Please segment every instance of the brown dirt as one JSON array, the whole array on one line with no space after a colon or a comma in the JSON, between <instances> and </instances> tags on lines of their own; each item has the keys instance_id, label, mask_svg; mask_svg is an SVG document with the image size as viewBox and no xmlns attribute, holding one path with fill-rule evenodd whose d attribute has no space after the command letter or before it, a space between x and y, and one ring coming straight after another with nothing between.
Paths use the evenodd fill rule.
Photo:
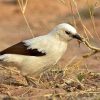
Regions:
<instances>
[{"instance_id":1,"label":"brown dirt","mask_svg":"<svg viewBox=\"0 0 100 100\"><path fill-rule=\"evenodd\" d=\"M76 89L78 83L71 83L66 85L65 83L63 87L55 88L56 87L43 88L35 88L19 86L10 85L8 84L10 79L11 78L11 82L15 82L17 80L18 84L19 83L27 84L26 83L24 79L21 75L17 74L13 74L13 78L12 79L9 75L9 72L5 72L5 70L1 70L0 73L0 84L1 82L0 87L1 98L6 98L6 99L3 100L9 100L5 96L9 96L9 98L13 98L13 100L29 100L27 99L34 100L54 100L55 98L58 100L62 100L66 99L71 100L76 99L76 97L80 97L82 96L91 100L91 99L95 100L95 98L100 98L98 92L96 96L92 96L94 95L93 93L89 94L85 93L77 95L74 94L73 98L71 96L73 95L73 91L69 93L67 94L69 95L64 95L60 97L59 93L65 94L69 91L66 92L66 89L72 88L72 91L74 87L76 90L74 91L75 93L81 91ZM36 36L40 35L45 34L48 32L56 25L63 22L68 22L73 24L73 20L69 2L70 1L66 0L66 5L64 5L58 0L41 0L43 1L37 0L29 0L27 8L25 14L27 18L32 29L34 35ZM19 6L15 4L5 3L1 0L0 3L0 51L24 39L27 39L32 37L32 36L26 24L20 11ZM77 0L78 8L80 13L82 17L83 22L94 37L94 39L90 38L91 42L92 43L97 46L100 47L100 41L97 37L93 29L93 27L88 11L88 6L86 0ZM69 43L68 49L66 53L63 57L59 62L58 64L62 67L63 67L75 56L81 57L83 54L89 51L87 47L82 44L79 48L77 41L74 40ZM100 53L97 54L89 58L85 59L84 63L80 66L80 69L86 69L85 66L86 64L89 72L91 72L90 71L94 73L100 72ZM83 80L82 83L83 85L84 83L87 88L88 89L93 88L95 92L97 87L100 89L100 82L100 75L98 79L98 77L92 77L89 73L85 74L84 82ZM96 30L100 37L100 27L99 29L100 23L100 8L95 8L94 13L96 28ZM74 8L74 12L77 26L79 33L84 35L84 32L81 24L76 13L76 11ZM89 0L91 5L97 4L96 5L96 6L100 6L100 4L99 0ZM77 71L74 73L76 76ZM2 76L2 71L4 71L3 74ZM73 87L73 84L77 84L75 85ZM80 72L78 69L78 73ZM99 90L96 91L98 91L100 92L100 90ZM84 99L83 97L81 100ZM84 91L84 89L81 90ZM8 73L8 74L4 74L7 73ZM91 98L88 97L90 96Z\"/></svg>"}]
</instances>

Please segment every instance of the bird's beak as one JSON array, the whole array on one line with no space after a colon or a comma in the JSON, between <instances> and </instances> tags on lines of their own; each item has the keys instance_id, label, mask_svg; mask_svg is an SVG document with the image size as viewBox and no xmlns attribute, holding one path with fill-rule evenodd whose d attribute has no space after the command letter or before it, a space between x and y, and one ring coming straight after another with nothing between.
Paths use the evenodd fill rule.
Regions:
<instances>
[{"instance_id":1,"label":"bird's beak","mask_svg":"<svg viewBox=\"0 0 100 100\"><path fill-rule=\"evenodd\" d=\"M73 39L74 38L82 42L83 42L83 38L78 34L74 34L76 35L73 35Z\"/></svg>"}]
</instances>

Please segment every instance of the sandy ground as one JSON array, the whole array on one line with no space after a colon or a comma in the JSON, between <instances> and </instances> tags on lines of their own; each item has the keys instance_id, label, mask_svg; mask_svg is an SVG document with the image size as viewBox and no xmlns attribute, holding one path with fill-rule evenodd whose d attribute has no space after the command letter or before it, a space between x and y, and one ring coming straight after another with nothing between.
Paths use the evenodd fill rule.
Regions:
<instances>
[{"instance_id":1,"label":"sandy ground","mask_svg":"<svg viewBox=\"0 0 100 100\"><path fill-rule=\"evenodd\" d=\"M69 1L66 0L65 5L58 0L42 0L44 1L36 0L29 0L25 14L29 23L30 26L33 32L31 34L20 11L18 4L16 4L5 2L1 0L0 3L0 47L0 51L8 47L21 41L22 40L27 39L32 37L32 34L34 34L34 36L38 36L41 35L46 34L55 26L60 23L67 22L73 24L73 19ZM100 4L99 0L90 0L90 5L94 5L97 7L92 9L94 9L94 18L96 27L96 31L95 33L94 31L90 16L88 11L89 11L87 3L87 0L77 0L78 7L80 14L81 14L84 25L86 25L87 28L92 34L94 38L90 38L90 42L94 45L100 47L100 40L97 36L96 33L97 32L100 37L100 27L99 29L100 23L100 7L99 9ZM16 86L4 85L1 81L0 89L2 96L7 95L15 96L19 96L25 94L26 98L30 97L34 96L34 100L40 100L42 95L45 95L47 92L47 90L49 95L49 93L53 93L56 91L62 91L64 94L65 92L62 88L60 89L54 90L56 89L45 89L43 92L43 90L39 88L38 89L34 88L31 92L31 88L27 87L24 87L26 88ZM58 64L62 67L64 67L72 58L76 56L79 57L76 59L80 59L83 54L88 52L89 50L87 47L82 44L81 43L80 48L77 42L77 41L74 40L69 43L67 52L59 62ZM89 71L99 73L100 71L100 55L99 53L97 54L84 60L84 62L81 66L83 69L86 64ZM84 35L84 30L83 32L82 26L78 18L77 13L75 8L74 10L74 14L77 26L79 33ZM15 75L17 78L20 82L20 75ZM29 89L30 94L24 92L28 90ZM53 99L47 99L50 100L55 100ZM99 81L100 79L100 78L98 79ZM6 92L3 91L7 90L6 91ZM43 93L43 94L41 93L42 91ZM15 92L13 91L16 90ZM61 99L56 99L59 100Z\"/></svg>"}]
</instances>

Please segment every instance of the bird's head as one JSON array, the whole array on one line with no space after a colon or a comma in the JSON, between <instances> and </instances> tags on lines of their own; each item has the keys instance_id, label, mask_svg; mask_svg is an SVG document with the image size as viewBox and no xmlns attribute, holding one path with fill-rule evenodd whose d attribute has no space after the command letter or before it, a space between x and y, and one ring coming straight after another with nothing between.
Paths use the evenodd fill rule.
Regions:
<instances>
[{"instance_id":1,"label":"bird's head","mask_svg":"<svg viewBox=\"0 0 100 100\"><path fill-rule=\"evenodd\" d=\"M76 40L82 41L83 39L78 33L76 29L72 26L71 25L66 23L63 23L58 25L53 29L53 33L57 35L63 39L64 40L68 41L74 39L78 39Z\"/></svg>"}]
</instances>

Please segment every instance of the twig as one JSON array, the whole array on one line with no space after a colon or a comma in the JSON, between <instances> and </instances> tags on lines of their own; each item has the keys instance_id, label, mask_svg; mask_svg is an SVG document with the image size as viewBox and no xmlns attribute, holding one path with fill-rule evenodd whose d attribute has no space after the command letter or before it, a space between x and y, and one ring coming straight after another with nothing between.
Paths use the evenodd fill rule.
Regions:
<instances>
[{"instance_id":1,"label":"twig","mask_svg":"<svg viewBox=\"0 0 100 100\"><path fill-rule=\"evenodd\" d=\"M82 36L83 40L83 43L92 50L93 50L93 51L87 54L83 55L83 57L88 57L97 53L100 52L100 48L93 46L84 38Z\"/></svg>"}]
</instances>

